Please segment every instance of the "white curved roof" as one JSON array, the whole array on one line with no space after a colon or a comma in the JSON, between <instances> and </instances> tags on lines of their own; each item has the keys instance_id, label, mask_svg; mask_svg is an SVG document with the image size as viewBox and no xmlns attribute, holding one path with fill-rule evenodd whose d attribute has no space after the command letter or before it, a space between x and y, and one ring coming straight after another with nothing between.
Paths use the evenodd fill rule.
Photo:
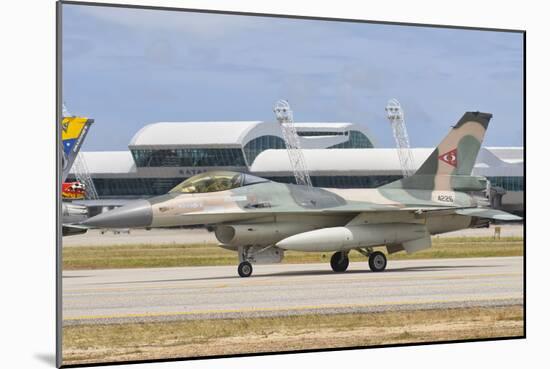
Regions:
<instances>
[{"instance_id":1,"label":"white curved roof","mask_svg":"<svg viewBox=\"0 0 550 369\"><path fill-rule=\"evenodd\" d=\"M241 147L253 139L267 134L283 138L281 128L277 122L248 121L221 121L217 122L160 122L147 125L137 132L128 145L130 149L138 147L145 148L205 147ZM368 130L352 123L295 123L297 131L343 131L352 129L361 131L373 142ZM321 148L331 146L350 139L346 136L316 136L314 137L300 137L304 148Z\"/></svg>"},{"instance_id":2,"label":"white curved roof","mask_svg":"<svg viewBox=\"0 0 550 369\"><path fill-rule=\"evenodd\" d=\"M262 121L235 121L229 122L225 121L223 122L160 122L147 125L137 132L132 139L129 145L130 148L137 146L156 147L163 146L167 147L182 146L190 147L195 146L241 146L242 141L248 132L262 124Z\"/></svg>"},{"instance_id":3,"label":"white curved roof","mask_svg":"<svg viewBox=\"0 0 550 369\"><path fill-rule=\"evenodd\" d=\"M319 149L303 150L305 162L308 169L312 175L330 172L336 175L367 173L372 174L393 174L401 171L399 160L396 149L385 148L377 149L370 148L368 149ZM250 169L251 172L260 175L265 173L272 175L287 175L291 170L290 162L286 150L266 150L258 155ZM416 167L426 160L433 150L432 148L414 148L412 151Z\"/></svg>"},{"instance_id":4,"label":"white curved roof","mask_svg":"<svg viewBox=\"0 0 550 369\"><path fill-rule=\"evenodd\" d=\"M89 172L94 175L122 175L136 173L136 168L134 160L130 151L102 151L100 152L80 152L78 155L80 159L83 159ZM70 174L74 174L73 167L70 172Z\"/></svg>"},{"instance_id":5,"label":"white curved roof","mask_svg":"<svg viewBox=\"0 0 550 369\"><path fill-rule=\"evenodd\" d=\"M401 168L396 148L371 148L367 149L302 149L307 167L311 175L393 175L401 173ZM473 170L473 175L496 176L523 176L523 148L486 148L482 147ZM250 168L251 173L264 176L275 175L285 176L293 173L286 150L266 150L258 155ZM433 152L434 148L410 148L414 161L413 169L417 169L429 156Z\"/></svg>"},{"instance_id":6,"label":"white curved roof","mask_svg":"<svg viewBox=\"0 0 550 369\"><path fill-rule=\"evenodd\" d=\"M302 149L322 149L336 145L347 141L349 138L348 136L340 135L333 135L329 136L319 136L299 137Z\"/></svg>"},{"instance_id":7,"label":"white curved roof","mask_svg":"<svg viewBox=\"0 0 550 369\"><path fill-rule=\"evenodd\" d=\"M523 162L523 158L524 152L523 147L486 147L484 148L493 154L501 160L508 163L518 163Z\"/></svg>"},{"instance_id":8,"label":"white curved roof","mask_svg":"<svg viewBox=\"0 0 550 369\"><path fill-rule=\"evenodd\" d=\"M353 123L343 122L297 122L294 124L298 132L299 131L306 131L310 130L319 131L323 131L342 130L349 129L355 125Z\"/></svg>"},{"instance_id":9,"label":"white curved roof","mask_svg":"<svg viewBox=\"0 0 550 369\"><path fill-rule=\"evenodd\" d=\"M474 174L488 176L523 176L524 168L523 151L523 147L483 147L480 151L473 172Z\"/></svg>"}]
</instances>

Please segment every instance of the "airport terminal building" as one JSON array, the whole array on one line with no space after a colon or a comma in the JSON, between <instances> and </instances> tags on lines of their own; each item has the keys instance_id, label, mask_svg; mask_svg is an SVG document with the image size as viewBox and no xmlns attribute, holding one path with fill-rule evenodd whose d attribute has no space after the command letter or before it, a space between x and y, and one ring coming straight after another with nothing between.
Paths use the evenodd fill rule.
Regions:
<instances>
[{"instance_id":1,"label":"airport terminal building","mask_svg":"<svg viewBox=\"0 0 550 369\"><path fill-rule=\"evenodd\" d=\"M93 152L83 152L79 154L85 163L100 198L111 199L146 197L164 194L179 183L193 175L210 170L230 170L249 173L277 181L289 183L294 181L280 125L274 122L248 121L244 122L165 122L149 124L135 134L128 146L129 151ZM401 169L396 148L375 148L375 140L365 128L353 123L295 123L296 128L313 184L322 187L351 188L373 188L401 178ZM519 213L523 212L524 165L522 147L482 147L474 169L474 175L486 176L502 196L502 209ZM434 148L413 148L412 153L416 168L429 156Z\"/></svg>"}]
</instances>

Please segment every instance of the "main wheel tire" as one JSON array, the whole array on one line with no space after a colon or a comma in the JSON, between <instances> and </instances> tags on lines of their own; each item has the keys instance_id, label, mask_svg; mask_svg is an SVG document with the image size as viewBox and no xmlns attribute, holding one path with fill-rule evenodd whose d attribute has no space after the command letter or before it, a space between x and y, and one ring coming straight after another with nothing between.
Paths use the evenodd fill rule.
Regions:
<instances>
[{"instance_id":1,"label":"main wheel tire","mask_svg":"<svg viewBox=\"0 0 550 369\"><path fill-rule=\"evenodd\" d=\"M330 263L331 267L334 272L345 272L347 269L349 265L349 259L347 255L346 255L342 252L337 252L332 255Z\"/></svg>"},{"instance_id":2,"label":"main wheel tire","mask_svg":"<svg viewBox=\"0 0 550 369\"><path fill-rule=\"evenodd\" d=\"M377 252L373 252L369 257L369 261L368 259L370 270L374 272L379 272L384 271L387 265L387 259L384 253L383 253L379 251L375 251Z\"/></svg>"},{"instance_id":3,"label":"main wheel tire","mask_svg":"<svg viewBox=\"0 0 550 369\"><path fill-rule=\"evenodd\" d=\"M249 277L252 273L253 269L251 263L247 262L249 261L243 261L245 262L241 262L238 267L238 273L240 277Z\"/></svg>"}]
</instances>

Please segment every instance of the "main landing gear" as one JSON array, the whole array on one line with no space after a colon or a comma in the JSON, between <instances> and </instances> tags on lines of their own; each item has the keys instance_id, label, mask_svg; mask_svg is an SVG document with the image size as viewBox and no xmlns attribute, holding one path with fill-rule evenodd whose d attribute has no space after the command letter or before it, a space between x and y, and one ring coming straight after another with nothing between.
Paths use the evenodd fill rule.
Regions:
<instances>
[{"instance_id":1,"label":"main landing gear","mask_svg":"<svg viewBox=\"0 0 550 369\"><path fill-rule=\"evenodd\" d=\"M333 254L331 258L330 264L334 272L340 272L338 273L344 272L346 271L349 265L349 263L348 252L346 252L341 251Z\"/></svg>"},{"instance_id":2,"label":"main landing gear","mask_svg":"<svg viewBox=\"0 0 550 369\"><path fill-rule=\"evenodd\" d=\"M370 247L365 249L355 249L359 252L367 257L368 257L369 268L370 268L372 272L379 272L384 271L387 265L387 259L384 253L377 251L373 251ZM331 258L330 264L333 271L338 273L345 272L349 265L349 259L348 255L349 251L340 251L333 254Z\"/></svg>"},{"instance_id":3,"label":"main landing gear","mask_svg":"<svg viewBox=\"0 0 550 369\"><path fill-rule=\"evenodd\" d=\"M387 259L384 253L383 253L379 251L375 251L370 254L368 261L371 271L375 272L379 272L384 271L387 265Z\"/></svg>"}]
</instances>

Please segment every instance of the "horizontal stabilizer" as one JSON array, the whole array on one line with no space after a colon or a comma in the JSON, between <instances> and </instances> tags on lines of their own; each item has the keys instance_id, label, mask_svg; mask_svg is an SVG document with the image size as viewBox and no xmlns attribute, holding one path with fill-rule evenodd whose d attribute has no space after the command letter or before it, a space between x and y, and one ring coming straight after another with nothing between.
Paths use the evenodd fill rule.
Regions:
<instances>
[{"instance_id":1,"label":"horizontal stabilizer","mask_svg":"<svg viewBox=\"0 0 550 369\"><path fill-rule=\"evenodd\" d=\"M523 218L500 210L484 208L471 208L467 209L460 209L455 211L456 214L460 215L491 219L497 220L506 221L522 220Z\"/></svg>"}]
</instances>

